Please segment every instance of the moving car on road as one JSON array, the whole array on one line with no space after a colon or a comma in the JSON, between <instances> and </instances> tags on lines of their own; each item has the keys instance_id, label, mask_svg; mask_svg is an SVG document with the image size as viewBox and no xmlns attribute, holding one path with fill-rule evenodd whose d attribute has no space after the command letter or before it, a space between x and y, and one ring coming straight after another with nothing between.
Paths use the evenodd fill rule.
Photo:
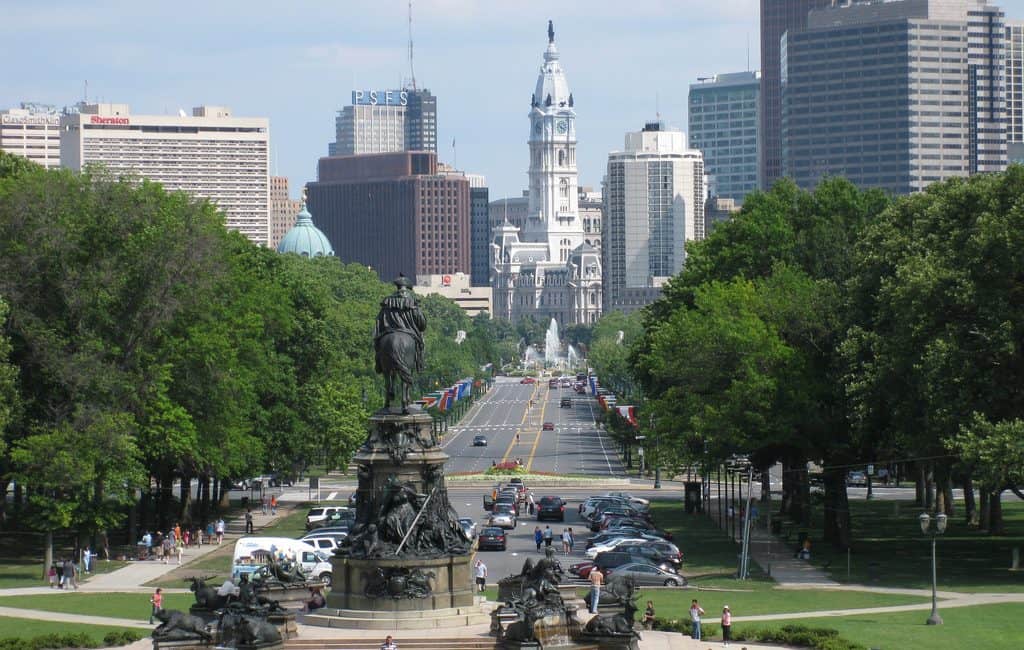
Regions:
<instances>
[{"instance_id":1,"label":"moving car on road","mask_svg":"<svg viewBox=\"0 0 1024 650\"><path fill-rule=\"evenodd\" d=\"M555 427L553 423L551 422L544 422L542 426L542 430L545 431L553 431Z\"/></svg>"},{"instance_id":2,"label":"moving car on road","mask_svg":"<svg viewBox=\"0 0 1024 650\"><path fill-rule=\"evenodd\" d=\"M482 435L476 435L473 439L473 446L476 447L482 446L485 447L489 444L488 443L486 436Z\"/></svg>"},{"instance_id":3,"label":"moving car on road","mask_svg":"<svg viewBox=\"0 0 1024 650\"><path fill-rule=\"evenodd\" d=\"M504 530L499 527L488 526L483 529L478 538L478 550L482 551L487 550L496 550L505 551L507 547L506 535Z\"/></svg>"},{"instance_id":4,"label":"moving car on road","mask_svg":"<svg viewBox=\"0 0 1024 650\"><path fill-rule=\"evenodd\" d=\"M507 529L514 529L517 524L517 516L515 510L507 504L498 502L495 505L494 509L489 519L489 526L496 526Z\"/></svg>"},{"instance_id":5,"label":"moving car on road","mask_svg":"<svg viewBox=\"0 0 1024 650\"><path fill-rule=\"evenodd\" d=\"M566 397L560 400L560 408L571 408L573 404L571 398Z\"/></svg>"},{"instance_id":6,"label":"moving car on road","mask_svg":"<svg viewBox=\"0 0 1024 650\"><path fill-rule=\"evenodd\" d=\"M525 377L520 380L520 384L532 384L536 382L535 378L531 377Z\"/></svg>"}]
</instances>

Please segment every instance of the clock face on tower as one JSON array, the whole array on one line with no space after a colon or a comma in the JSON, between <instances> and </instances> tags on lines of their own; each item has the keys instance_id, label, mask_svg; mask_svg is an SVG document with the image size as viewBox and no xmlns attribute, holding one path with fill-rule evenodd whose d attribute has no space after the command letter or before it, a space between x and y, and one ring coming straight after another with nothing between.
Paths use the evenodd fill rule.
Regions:
<instances>
[{"instance_id":1,"label":"clock face on tower","mask_svg":"<svg viewBox=\"0 0 1024 650\"><path fill-rule=\"evenodd\" d=\"M564 120L559 120L556 124L556 126L558 133L563 134L567 132L568 128L568 121L563 119Z\"/></svg>"}]
</instances>

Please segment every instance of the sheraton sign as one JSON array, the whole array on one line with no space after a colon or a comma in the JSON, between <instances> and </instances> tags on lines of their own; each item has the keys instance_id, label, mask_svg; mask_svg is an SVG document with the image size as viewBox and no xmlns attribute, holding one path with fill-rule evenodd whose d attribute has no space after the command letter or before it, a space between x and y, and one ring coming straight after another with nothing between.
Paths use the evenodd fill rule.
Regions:
<instances>
[{"instance_id":1,"label":"sheraton sign","mask_svg":"<svg viewBox=\"0 0 1024 650\"><path fill-rule=\"evenodd\" d=\"M91 124L108 125L129 125L129 117L108 117L96 115L91 115L89 120Z\"/></svg>"}]
</instances>

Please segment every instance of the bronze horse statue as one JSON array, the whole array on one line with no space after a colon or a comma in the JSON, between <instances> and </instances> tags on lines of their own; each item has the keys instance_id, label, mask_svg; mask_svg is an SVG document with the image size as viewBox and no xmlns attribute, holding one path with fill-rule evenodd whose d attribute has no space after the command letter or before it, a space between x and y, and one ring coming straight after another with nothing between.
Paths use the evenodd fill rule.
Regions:
<instances>
[{"instance_id":1,"label":"bronze horse statue","mask_svg":"<svg viewBox=\"0 0 1024 650\"><path fill-rule=\"evenodd\" d=\"M411 399L411 388L413 381L413 373L423 370L423 333L426 328L426 321L412 290L412 282L401 274L394 282L397 290L382 301L374 331L374 340L376 356L376 371L384 375L386 392L384 408L389 408L396 396L395 385L396 378L402 383L401 401L402 413L407 414Z\"/></svg>"}]
</instances>

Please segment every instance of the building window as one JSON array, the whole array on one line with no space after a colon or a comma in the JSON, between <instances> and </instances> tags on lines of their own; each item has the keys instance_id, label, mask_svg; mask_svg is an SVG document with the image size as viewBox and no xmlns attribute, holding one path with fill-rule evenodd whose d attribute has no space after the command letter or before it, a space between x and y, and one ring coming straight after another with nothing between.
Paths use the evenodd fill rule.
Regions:
<instances>
[{"instance_id":1,"label":"building window","mask_svg":"<svg viewBox=\"0 0 1024 650\"><path fill-rule=\"evenodd\" d=\"M561 178L559 183L560 187L559 188L560 196L567 198L568 196L568 179L564 178Z\"/></svg>"}]
</instances>

